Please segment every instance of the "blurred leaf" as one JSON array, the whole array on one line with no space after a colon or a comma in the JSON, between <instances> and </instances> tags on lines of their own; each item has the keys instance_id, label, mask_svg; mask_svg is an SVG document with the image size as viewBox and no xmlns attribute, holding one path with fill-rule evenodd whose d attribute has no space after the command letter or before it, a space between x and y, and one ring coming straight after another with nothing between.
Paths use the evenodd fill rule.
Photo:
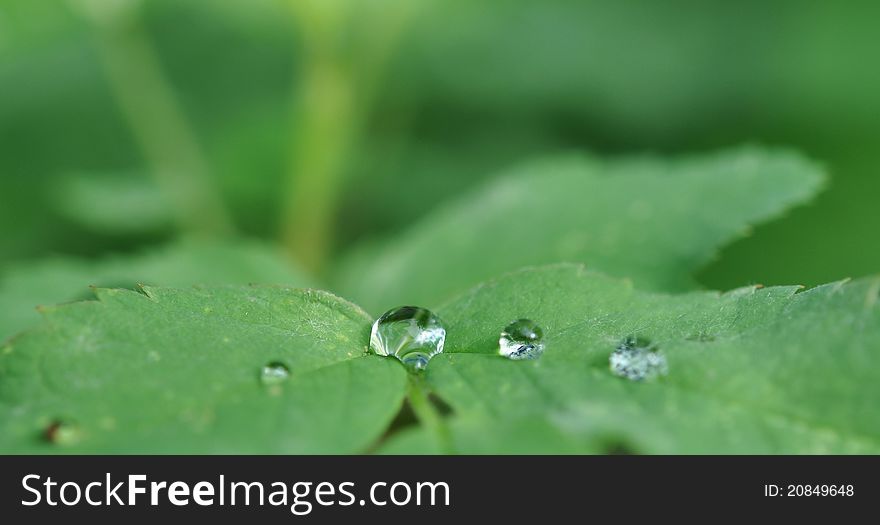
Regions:
<instances>
[{"instance_id":1,"label":"blurred leaf","mask_svg":"<svg viewBox=\"0 0 880 525\"><path fill-rule=\"evenodd\" d=\"M7 269L0 279L0 340L32 325L39 319L34 309L37 305L48 305L81 299L91 295L88 286L134 288L138 283L185 286L196 284L240 284L259 283L304 286L310 284L310 280L291 266L275 250L258 243L244 241L227 243L190 240L176 243L163 248L136 255L111 256L97 261L60 257L41 261L18 264Z\"/></svg>"},{"instance_id":2,"label":"blurred leaf","mask_svg":"<svg viewBox=\"0 0 880 525\"><path fill-rule=\"evenodd\" d=\"M24 2L13 0L0 4L0 21L6 16L12 23L0 29L9 39L6 47L0 47L0 183L0 233L4 240L0 248L0 262L60 251L83 254L97 251L107 243L86 235L55 214L51 194L61 174L76 170L101 172L121 170L137 161L124 126L114 111L111 95L106 88L82 24L57 2Z\"/></svg>"},{"instance_id":3,"label":"blurred leaf","mask_svg":"<svg viewBox=\"0 0 880 525\"><path fill-rule=\"evenodd\" d=\"M85 452L120 453L284 453L359 452L377 438L400 407L407 375L401 365L373 356L363 356L370 318L360 309L328 293L277 287L221 287L180 290L146 287L141 294L127 290L97 289L98 300L45 309L44 323L0 349L0 449L7 453ZM276 375L268 385L260 377L265 365L290 372L286 380Z\"/></svg>"},{"instance_id":4,"label":"blurred leaf","mask_svg":"<svg viewBox=\"0 0 880 525\"><path fill-rule=\"evenodd\" d=\"M289 141L288 132L289 116L278 113L276 105L268 104L263 108L255 107L239 118L229 118L230 122L218 126L212 132L208 152L215 161L216 173L230 210L236 218L239 229L251 235L276 236L280 202L278 189L283 187L287 161L286 150Z\"/></svg>"},{"instance_id":5,"label":"blurred leaf","mask_svg":"<svg viewBox=\"0 0 880 525\"><path fill-rule=\"evenodd\" d=\"M495 275L526 266L558 262L582 262L612 275L632 278L641 287L675 292L695 287L691 274L709 261L719 246L746 232L749 225L780 214L785 208L811 197L820 187L823 175L815 165L792 153L744 149L670 162L651 158L610 161L571 156L530 164L426 218L383 246L366 247L343 261L337 288L376 312L398 304L431 304ZM419 195L420 199L429 200L431 195Z\"/></svg>"},{"instance_id":6,"label":"blurred leaf","mask_svg":"<svg viewBox=\"0 0 880 525\"><path fill-rule=\"evenodd\" d=\"M170 204L154 181L143 175L137 176L126 174L115 175L92 173L72 173L60 181L54 196L55 205L62 214L72 222L99 233L116 235L153 233L170 229L174 222L173 211Z\"/></svg>"},{"instance_id":7,"label":"blurred leaf","mask_svg":"<svg viewBox=\"0 0 880 525\"><path fill-rule=\"evenodd\" d=\"M527 130L552 140L546 151L568 146L616 154L648 150L679 154L749 141L790 146L824 162L834 182L816 204L756 231L756 235L734 246L699 280L708 286L723 289L752 282L817 284L847 276L868 275L880 267L880 243L863 243L877 228L876 202L880 187L876 167L880 161L880 69L869 66L880 50L874 21L880 17L880 3L869 0L829 3L743 1L734 3L589 0L585 2L510 0L492 2L451 0L437 3L412 31L390 76L379 111L382 126L406 105L417 108L407 131L411 143L433 143L443 148L451 171L440 176L416 166L402 166L395 190L375 190L369 207L382 208L381 215L396 215L398 226L416 218L396 200L381 200L382 194L396 198L407 187L421 188L472 171L481 159L449 144L448 136L466 144L492 132L500 146ZM393 229L396 222L385 220L382 231ZM375 217L350 221L358 225Z\"/></svg>"},{"instance_id":8,"label":"blurred leaf","mask_svg":"<svg viewBox=\"0 0 880 525\"><path fill-rule=\"evenodd\" d=\"M493 3L455 0L435 3L433 11L424 16L403 48L396 75L409 81L396 86L392 96L412 92L427 104L487 114L513 113L536 122L555 119L557 130L564 124L596 127L596 132L609 136L629 135L629 141L648 138L663 142L666 135L678 136L695 128L711 128L713 121L748 94L748 90L734 88L729 80L752 65L753 54L764 43L768 33L756 26L758 4L733 7L714 4L710 6L659 4L645 1L624 3L605 0L580 2L508 0ZM739 39L736 47L727 47L734 34L751 29L752 39ZM765 9L758 12L771 19L776 14Z\"/></svg>"},{"instance_id":9,"label":"blurred leaf","mask_svg":"<svg viewBox=\"0 0 880 525\"><path fill-rule=\"evenodd\" d=\"M339 245L344 247L368 236L395 234L459 196L509 167L559 150L559 143L545 130L532 129L520 130L500 117L493 126L485 125L478 130L452 132L448 137L441 132L427 136L414 130L396 129L390 132L381 130L370 131L354 162L355 168L351 174L340 211Z\"/></svg>"},{"instance_id":10,"label":"blurred leaf","mask_svg":"<svg viewBox=\"0 0 880 525\"><path fill-rule=\"evenodd\" d=\"M746 288L723 294L701 292L674 296L636 291L627 283L598 275L571 264L521 271L480 286L438 310L448 329L447 350L433 359L427 372L427 383L457 414L450 424L453 449L459 452L557 452L574 450L615 453L877 453L880 449L880 391L874 387L880 380L880 278L832 284L796 294L798 287ZM613 375L609 370L609 354L630 335L651 341L668 359L668 376L638 383ZM511 361L498 355L498 333L511 319L531 318L544 328L546 350L538 361ZM411 431L387 446L390 452L429 452L438 448L437 439L423 431Z\"/></svg>"},{"instance_id":11,"label":"blurred leaf","mask_svg":"<svg viewBox=\"0 0 880 525\"><path fill-rule=\"evenodd\" d=\"M139 174L144 171L143 159L126 121L121 117L105 75L92 26L64 0L41 2L11 0L0 2L0 187L0 229L5 241L0 248L0 262L58 253L92 255L132 248L133 240L101 236L59 212L53 194L71 172L105 172ZM271 0L219 3L205 0L183 3L163 0L144 2L146 24L181 103L209 153L209 164L234 212L249 232L260 234L272 233L265 224L277 222L272 206L277 193L276 174L267 172L262 167L286 156L282 147L268 150L265 144L243 131L234 132L242 120L256 111L270 112L284 125L290 120L287 111L293 79L294 36L284 8ZM235 149L237 164L227 167L227 148ZM287 144L286 129L282 124L280 139L273 144ZM250 188L239 203L239 188L245 184Z\"/></svg>"},{"instance_id":12,"label":"blurred leaf","mask_svg":"<svg viewBox=\"0 0 880 525\"><path fill-rule=\"evenodd\" d=\"M785 135L801 138L805 127L812 134L823 134L826 122L878 129L869 107L876 110L880 73L864 64L879 49L872 22L880 12L877 2L862 0L841 4L818 3L807 6L792 0L773 3L750 0L734 4L670 2L591 0L581 2L512 0L490 2L453 0L433 3L433 10L419 19L398 59L388 103L407 96L419 98L439 124L463 117L462 112L485 116L481 121L467 120L458 131L480 127L487 116L516 114L533 125L549 124L555 129L618 147L705 145L705 135L719 137L770 130L785 126Z\"/></svg>"},{"instance_id":13,"label":"blurred leaf","mask_svg":"<svg viewBox=\"0 0 880 525\"><path fill-rule=\"evenodd\" d=\"M574 147L606 153L702 150L750 140L794 146L827 163L835 183L819 202L727 251L729 258L702 280L712 288L751 282L818 282L871 272L880 263L880 244L864 244L876 222L873 205L879 189L876 173L880 70L868 66L879 50L874 26L880 7L877 2L816 3L743 1L734 5L596 1L585 2L509 0L432 2L425 16L416 17L382 83L361 148L379 160L352 159L336 246L346 246L352 239L395 231L504 166L528 156ZM51 213L46 193L67 171L138 171L143 163L106 84L89 25L62 1L5 0L0 5L0 220L1 260L58 252L93 255L115 249L130 249L134 241L90 235ZM301 74L301 51L287 6L273 0L194 1L152 0L145 3L145 23L185 112L195 128L238 224L248 233L265 236L276 233L281 183L289 158L290 123L298 121L290 102ZM434 197L421 208L414 196L426 191ZM373 19L360 18L359 32L370 32ZM400 153L374 150L392 141ZM400 162L385 164L395 154Z\"/></svg>"}]
</instances>

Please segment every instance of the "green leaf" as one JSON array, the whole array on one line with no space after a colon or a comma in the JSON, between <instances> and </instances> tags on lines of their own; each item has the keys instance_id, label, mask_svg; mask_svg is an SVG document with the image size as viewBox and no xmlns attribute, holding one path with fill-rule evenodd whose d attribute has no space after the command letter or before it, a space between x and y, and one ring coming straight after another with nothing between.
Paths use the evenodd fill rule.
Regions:
<instances>
[{"instance_id":1,"label":"green leaf","mask_svg":"<svg viewBox=\"0 0 880 525\"><path fill-rule=\"evenodd\" d=\"M437 310L447 326L446 352L433 358L423 379L408 382L404 368L393 359L365 355L371 318L362 310L327 293L278 287L145 288L143 292L98 289L98 299L45 309L45 322L0 347L0 449L9 452L165 452L342 453L372 451L396 414L409 387L413 408L424 426L393 433L378 451L392 453L880 453L880 391L873 387L880 381L880 278L836 283L798 293L800 287L745 288L726 293L696 292L680 295L638 291L628 282L586 271L582 266L564 264L519 271L482 285ZM669 375L639 383L612 375L608 356L630 335L650 340L668 360ZM516 318L531 318L544 328L546 351L537 361L511 361L497 355L499 330ZM288 381L266 385L258 379L263 365L281 362L291 372ZM445 419L431 414L430 391L453 410Z\"/></svg>"},{"instance_id":2,"label":"green leaf","mask_svg":"<svg viewBox=\"0 0 880 525\"><path fill-rule=\"evenodd\" d=\"M56 208L65 218L93 232L114 235L131 235L169 231L174 223L174 212L171 205L157 184L145 175L98 173L71 173L59 181L52 194Z\"/></svg>"},{"instance_id":3,"label":"green leaf","mask_svg":"<svg viewBox=\"0 0 880 525\"><path fill-rule=\"evenodd\" d=\"M679 292L696 286L690 275L710 260L719 246L747 232L748 225L778 215L787 207L807 199L818 190L824 177L814 164L793 153L743 149L673 161L645 158L609 161L580 156L562 157L528 165L426 218L383 247L367 247L352 255L341 268L338 289L376 312L398 304L429 304L438 302L488 278L529 265L563 262L582 262L611 275L631 278L642 288Z\"/></svg>"},{"instance_id":4,"label":"green leaf","mask_svg":"<svg viewBox=\"0 0 880 525\"><path fill-rule=\"evenodd\" d=\"M181 241L158 250L137 255L110 257L96 261L68 258L56 258L34 263L22 263L7 269L0 280L0 339L34 325L39 318L34 310L36 306L53 304L90 297L89 286L134 288L139 283L161 285L184 286L195 284L242 284L257 283L301 286L310 284L310 280L294 269L275 251L259 243L242 241L224 243L191 240Z\"/></svg>"},{"instance_id":5,"label":"green leaf","mask_svg":"<svg viewBox=\"0 0 880 525\"><path fill-rule=\"evenodd\" d=\"M880 453L880 389L880 333L879 278L831 284L798 293L799 287L745 288L723 294L704 292L674 295L637 291L628 283L594 274L572 264L519 271L481 286L437 310L448 326L447 351L433 359L427 373L428 384L457 414L448 426L451 437L444 447L460 452L558 452L562 451L668 453ZM669 374L654 381L634 382L611 374L608 355L629 335L650 340L667 357ZM498 355L498 333L511 319L530 318L544 328L546 350L537 361L510 361ZM439 450L442 441L421 431L411 431L388 444L387 452L429 452Z\"/></svg>"},{"instance_id":6,"label":"green leaf","mask_svg":"<svg viewBox=\"0 0 880 525\"><path fill-rule=\"evenodd\" d=\"M505 454L531 454L542 453L565 454L587 454L605 451L596 449L596 443L580 440L575 436L565 434L545 419L538 417L525 417L508 420L494 420L490 423L483 417L456 417L448 422L447 436L440 436L422 427L411 428L394 435L379 448L378 453L387 455L440 454L451 452L492 455Z\"/></svg>"},{"instance_id":7,"label":"green leaf","mask_svg":"<svg viewBox=\"0 0 880 525\"><path fill-rule=\"evenodd\" d=\"M328 293L277 287L213 287L182 290L146 287L142 293L116 289L97 289L98 300L45 309L45 322L0 349L0 449L7 453L73 452L132 453L286 453L357 452L365 449L381 434L401 405L407 376L400 364L365 354L370 319L362 310ZM263 366L282 362L290 371L288 380L266 386L259 378Z\"/></svg>"}]
</instances>

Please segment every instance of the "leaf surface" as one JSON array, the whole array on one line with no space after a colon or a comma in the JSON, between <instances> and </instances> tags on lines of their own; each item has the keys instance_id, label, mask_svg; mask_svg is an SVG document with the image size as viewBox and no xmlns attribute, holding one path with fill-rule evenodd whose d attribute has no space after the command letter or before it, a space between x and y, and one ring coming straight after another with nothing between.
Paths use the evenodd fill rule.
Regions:
<instances>
[{"instance_id":1,"label":"leaf surface","mask_svg":"<svg viewBox=\"0 0 880 525\"><path fill-rule=\"evenodd\" d=\"M406 373L398 363L365 354L371 319L359 308L328 293L279 287L252 286L178 289L146 287L142 293L116 289L97 289L98 301L87 301L46 309L44 323L0 348L0 449L7 453L83 452L124 453L350 453L364 450L383 432L399 408L405 391ZM268 384L261 379L263 366L280 364L289 370L288 379Z\"/></svg>"},{"instance_id":2,"label":"leaf surface","mask_svg":"<svg viewBox=\"0 0 880 525\"><path fill-rule=\"evenodd\" d=\"M431 362L427 377L432 390L450 405L457 416L448 422L453 451L464 452L524 452L612 452L618 450L645 453L871 453L880 452L880 388L880 333L879 278L831 284L798 293L799 287L745 288L722 294L702 292L674 295L636 291L628 283L598 275L571 264L520 271L477 288L438 310L448 327L447 350ZM652 381L635 382L611 374L608 356L630 335L650 340L667 358L669 374ZM546 351L538 361L511 361L498 355L498 333L507 323L516 318L531 318L544 328ZM438 441L420 430L388 443L386 451L437 451Z\"/></svg>"},{"instance_id":3,"label":"leaf surface","mask_svg":"<svg viewBox=\"0 0 880 525\"><path fill-rule=\"evenodd\" d=\"M195 284L284 284L294 286L311 285L311 280L291 266L278 252L259 243L244 241L215 242L187 240L141 254L113 256L95 261L66 257L17 264L7 269L0 279L0 340L36 324L39 318L34 307L59 303L92 297L89 286L134 288L138 284L174 286L187 286Z\"/></svg>"},{"instance_id":4,"label":"leaf surface","mask_svg":"<svg viewBox=\"0 0 880 525\"><path fill-rule=\"evenodd\" d=\"M340 270L337 289L377 313L401 304L435 304L484 280L527 266L564 262L581 262L610 275L632 278L641 288L678 292L696 287L691 274L710 260L721 245L747 232L749 225L780 214L785 208L811 197L823 182L820 169L796 154L743 149L672 161L646 157L611 161L579 156L568 156L530 164L429 216L384 246L366 247L350 256Z\"/></svg>"}]
</instances>

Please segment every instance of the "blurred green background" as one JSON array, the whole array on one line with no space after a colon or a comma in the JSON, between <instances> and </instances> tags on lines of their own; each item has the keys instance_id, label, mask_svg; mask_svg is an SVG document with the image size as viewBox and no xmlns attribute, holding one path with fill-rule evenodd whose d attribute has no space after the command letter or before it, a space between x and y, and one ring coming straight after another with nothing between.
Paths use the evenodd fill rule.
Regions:
<instances>
[{"instance_id":1,"label":"blurred green background","mask_svg":"<svg viewBox=\"0 0 880 525\"><path fill-rule=\"evenodd\" d=\"M686 153L745 143L791 146L824 163L832 176L828 189L816 201L732 244L699 277L704 286L724 289L748 283L809 285L880 271L878 162L880 158L879 2L715 2L464 0L0 0L0 267L57 254L95 257L160 245L181 234L215 237L238 235L276 240L302 265L321 273L334 256L358 243L387 236L502 169L543 154L578 148L612 156L631 152Z\"/></svg>"}]
</instances>

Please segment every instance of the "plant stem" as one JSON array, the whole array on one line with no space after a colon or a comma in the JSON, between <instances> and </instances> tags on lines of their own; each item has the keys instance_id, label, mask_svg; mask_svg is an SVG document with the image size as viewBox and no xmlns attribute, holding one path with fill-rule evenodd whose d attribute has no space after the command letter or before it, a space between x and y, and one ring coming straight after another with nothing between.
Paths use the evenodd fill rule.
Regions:
<instances>
[{"instance_id":1,"label":"plant stem","mask_svg":"<svg viewBox=\"0 0 880 525\"><path fill-rule=\"evenodd\" d=\"M150 172L171 203L179 225L186 231L205 234L225 234L233 230L232 222L216 187L198 143L169 82L165 76L155 51L139 19L136 8L117 16L89 16L96 29L102 61L113 94L142 151L151 167Z\"/></svg>"},{"instance_id":2,"label":"plant stem","mask_svg":"<svg viewBox=\"0 0 880 525\"><path fill-rule=\"evenodd\" d=\"M324 52L320 52L307 59L302 75L291 155L287 191L282 219L283 244L291 254L309 269L316 270L321 267L330 248L335 204L347 158L357 129L356 107L351 79L345 67Z\"/></svg>"},{"instance_id":3,"label":"plant stem","mask_svg":"<svg viewBox=\"0 0 880 525\"><path fill-rule=\"evenodd\" d=\"M302 66L295 91L294 130L290 164L281 220L282 241L288 252L313 271L321 268L331 248L335 218L342 181L352 153L357 146L373 102L375 91L383 75L385 65L414 10L407 1L395 9L364 8L361 4L335 4L320 0L293 0L291 5L303 45Z\"/></svg>"},{"instance_id":4,"label":"plant stem","mask_svg":"<svg viewBox=\"0 0 880 525\"><path fill-rule=\"evenodd\" d=\"M444 419L437 411L428 397L427 388L421 375L409 374L408 399L413 411L420 422L436 439L440 452L446 454L454 453L454 448L447 424Z\"/></svg>"}]
</instances>

